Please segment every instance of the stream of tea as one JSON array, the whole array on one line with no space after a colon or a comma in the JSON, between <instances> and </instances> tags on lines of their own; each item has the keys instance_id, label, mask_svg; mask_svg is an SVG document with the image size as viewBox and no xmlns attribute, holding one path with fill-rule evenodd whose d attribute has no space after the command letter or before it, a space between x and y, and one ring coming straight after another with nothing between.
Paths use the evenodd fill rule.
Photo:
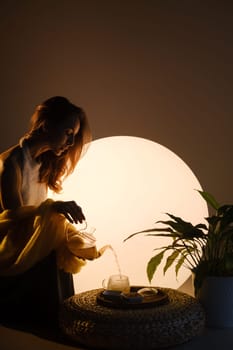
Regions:
<instances>
[{"instance_id":1,"label":"stream of tea","mask_svg":"<svg viewBox=\"0 0 233 350\"><path fill-rule=\"evenodd\" d=\"M118 271L118 272L121 278L122 274L121 268L120 266L118 257L116 252L112 246L110 245L108 246L110 250L112 250L117 267Z\"/></svg>"}]
</instances>

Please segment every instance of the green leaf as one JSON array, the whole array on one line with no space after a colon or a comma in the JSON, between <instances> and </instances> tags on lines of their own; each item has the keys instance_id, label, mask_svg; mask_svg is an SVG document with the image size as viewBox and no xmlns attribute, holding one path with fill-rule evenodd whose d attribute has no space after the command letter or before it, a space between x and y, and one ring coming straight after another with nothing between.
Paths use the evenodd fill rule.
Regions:
<instances>
[{"instance_id":1,"label":"green leaf","mask_svg":"<svg viewBox=\"0 0 233 350\"><path fill-rule=\"evenodd\" d=\"M178 261L175 268L176 276L177 278L180 269L184 263L185 261L185 257L183 254L180 259Z\"/></svg>"},{"instance_id":2,"label":"green leaf","mask_svg":"<svg viewBox=\"0 0 233 350\"><path fill-rule=\"evenodd\" d=\"M157 268L160 264L163 258L164 254L166 250L166 249L164 250L158 254L151 258L147 265L147 274L149 282L151 283L151 281Z\"/></svg>"},{"instance_id":3,"label":"green leaf","mask_svg":"<svg viewBox=\"0 0 233 350\"><path fill-rule=\"evenodd\" d=\"M224 205L219 208L217 214L221 217L220 230L224 230L227 227L233 223L233 206L231 205Z\"/></svg>"},{"instance_id":4,"label":"green leaf","mask_svg":"<svg viewBox=\"0 0 233 350\"><path fill-rule=\"evenodd\" d=\"M216 210L220 207L220 205L216 200L213 195L207 192L203 191L197 190L200 194L210 206Z\"/></svg>"},{"instance_id":5,"label":"green leaf","mask_svg":"<svg viewBox=\"0 0 233 350\"><path fill-rule=\"evenodd\" d=\"M171 233L173 232L171 228L166 228L162 229L150 228L152 229L147 229L140 231L134 233L130 235L125 239L122 241L125 242L135 236L139 234L145 233L156 232L156 231L159 232L171 232ZM149 237L149 234L148 235ZM158 235L159 237L159 234Z\"/></svg>"},{"instance_id":6,"label":"green leaf","mask_svg":"<svg viewBox=\"0 0 233 350\"><path fill-rule=\"evenodd\" d=\"M158 221L158 223L166 224L173 228L176 232L176 236L180 236L188 239L196 237L203 237L204 233L201 229L206 229L206 226L201 224L194 226L189 222L185 221L179 217L173 215L168 213L166 213L169 217L173 219L173 221L170 220L166 221Z\"/></svg>"},{"instance_id":7,"label":"green leaf","mask_svg":"<svg viewBox=\"0 0 233 350\"><path fill-rule=\"evenodd\" d=\"M208 229L208 227L204 224L200 223L202 224L197 224L195 227L199 229L209 230Z\"/></svg>"},{"instance_id":8,"label":"green leaf","mask_svg":"<svg viewBox=\"0 0 233 350\"><path fill-rule=\"evenodd\" d=\"M167 258L166 263L163 270L164 274L165 274L168 269L174 262L179 255L180 253L179 251L175 251Z\"/></svg>"},{"instance_id":9,"label":"green leaf","mask_svg":"<svg viewBox=\"0 0 233 350\"><path fill-rule=\"evenodd\" d=\"M174 238L172 239L177 238L181 238L179 233L174 231L170 232L172 233L160 233L148 234L145 236L156 237L165 237Z\"/></svg>"}]
</instances>

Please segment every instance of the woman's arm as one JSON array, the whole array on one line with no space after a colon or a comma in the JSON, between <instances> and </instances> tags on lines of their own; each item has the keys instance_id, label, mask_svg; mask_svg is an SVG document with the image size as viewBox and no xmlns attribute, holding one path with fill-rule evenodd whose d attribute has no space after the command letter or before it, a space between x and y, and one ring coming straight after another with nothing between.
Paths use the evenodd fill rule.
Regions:
<instances>
[{"instance_id":1,"label":"woman's arm","mask_svg":"<svg viewBox=\"0 0 233 350\"><path fill-rule=\"evenodd\" d=\"M22 176L20 161L15 155L10 154L3 163L0 186L0 198L2 210L9 209L14 209L17 218L17 211L15 209L22 207L24 205L21 194ZM64 215L71 223L82 223L85 219L82 209L75 201L54 201L52 205L54 211ZM33 212L35 215L38 207L31 206L23 210L25 216L30 216ZM20 214L23 211L19 210Z\"/></svg>"},{"instance_id":2,"label":"woman's arm","mask_svg":"<svg viewBox=\"0 0 233 350\"><path fill-rule=\"evenodd\" d=\"M8 212L7 216L12 219L15 220L27 218L35 215L36 213L37 207L33 206L23 206L23 202L20 189L21 189L22 177L20 163L14 155L9 154L5 157L1 157L1 161L0 192L0 201L1 211L5 211Z\"/></svg>"},{"instance_id":3,"label":"woman's arm","mask_svg":"<svg viewBox=\"0 0 233 350\"><path fill-rule=\"evenodd\" d=\"M22 180L22 176L20 167L15 158L16 157L9 156L3 163L0 186L0 194L1 206L3 210L8 209L15 209L23 205L22 197L20 191Z\"/></svg>"}]
</instances>

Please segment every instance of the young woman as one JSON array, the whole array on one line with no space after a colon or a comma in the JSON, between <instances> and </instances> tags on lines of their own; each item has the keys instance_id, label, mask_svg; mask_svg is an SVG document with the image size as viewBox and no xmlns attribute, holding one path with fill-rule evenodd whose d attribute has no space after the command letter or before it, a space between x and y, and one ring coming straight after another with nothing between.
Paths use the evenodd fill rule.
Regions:
<instances>
[{"instance_id":1,"label":"young woman","mask_svg":"<svg viewBox=\"0 0 233 350\"><path fill-rule=\"evenodd\" d=\"M62 180L72 172L91 140L91 134L87 118L83 110L72 103L64 97L57 96L49 99L37 107L31 119L31 128L18 144L0 155L0 318L22 319L47 320L56 320L59 304L62 300L74 293L71 273L77 273L85 263L85 259L94 259L101 255L101 252L97 252L95 245L87 246L72 224L85 222L85 217L80 206L74 201L54 201L47 198L47 189L60 193L62 186Z\"/></svg>"}]
</instances>

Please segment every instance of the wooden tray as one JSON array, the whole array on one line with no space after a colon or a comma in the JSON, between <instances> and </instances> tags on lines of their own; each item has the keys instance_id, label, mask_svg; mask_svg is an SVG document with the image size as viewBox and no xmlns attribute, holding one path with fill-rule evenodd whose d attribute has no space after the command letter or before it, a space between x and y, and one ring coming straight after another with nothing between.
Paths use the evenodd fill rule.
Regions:
<instances>
[{"instance_id":1,"label":"wooden tray","mask_svg":"<svg viewBox=\"0 0 233 350\"><path fill-rule=\"evenodd\" d=\"M97 303L101 304L101 305L113 308L129 308L133 309L138 308L145 308L159 306L164 304L168 302L169 301L168 296L166 293L158 288L157 287L158 293L153 296L149 298L143 298L142 301L129 301L126 299L120 294L112 299L107 298L103 293L104 291L99 292L97 295L96 299ZM136 291L144 287L141 286L132 286L130 290L130 292L138 292Z\"/></svg>"}]
</instances>

